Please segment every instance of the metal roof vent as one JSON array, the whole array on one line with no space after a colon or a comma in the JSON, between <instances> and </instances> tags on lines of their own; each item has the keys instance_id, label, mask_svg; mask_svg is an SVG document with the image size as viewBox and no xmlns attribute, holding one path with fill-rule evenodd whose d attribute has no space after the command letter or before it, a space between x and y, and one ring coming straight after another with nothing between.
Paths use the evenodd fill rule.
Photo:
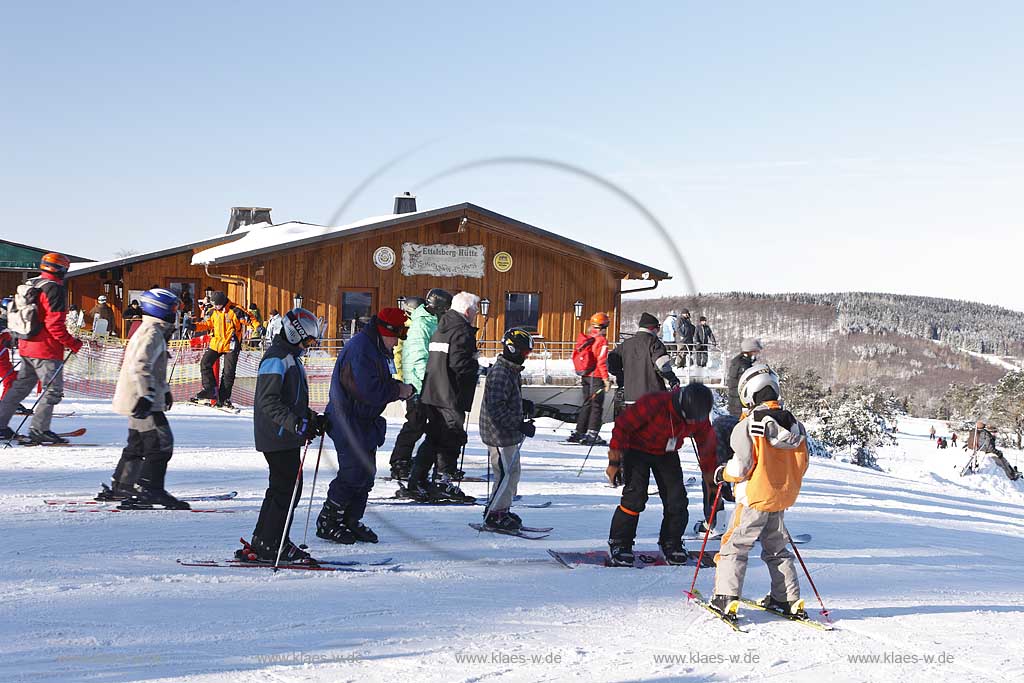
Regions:
<instances>
[{"instance_id":1,"label":"metal roof vent","mask_svg":"<svg viewBox=\"0 0 1024 683\"><path fill-rule=\"evenodd\" d=\"M233 207L231 210L227 234L231 234L244 226L262 223L272 224L271 208L255 207Z\"/></svg>"}]
</instances>

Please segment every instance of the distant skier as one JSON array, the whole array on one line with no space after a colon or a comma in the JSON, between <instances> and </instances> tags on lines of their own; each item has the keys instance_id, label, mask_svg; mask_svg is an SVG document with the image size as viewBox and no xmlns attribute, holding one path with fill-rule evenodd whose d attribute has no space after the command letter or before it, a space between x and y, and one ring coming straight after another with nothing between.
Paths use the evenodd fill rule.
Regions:
<instances>
[{"instance_id":1,"label":"distant skier","mask_svg":"<svg viewBox=\"0 0 1024 683\"><path fill-rule=\"evenodd\" d=\"M122 500L121 508L142 508L189 509L189 504L174 497L165 490L166 471L173 452L173 436L165 413L173 406L173 397L167 379L167 344L173 332L179 299L174 292L160 287L141 293L139 300L143 315L141 323L127 344L112 402L115 411L128 417L128 440L112 478L111 488L99 492L97 500Z\"/></svg>"},{"instance_id":2,"label":"distant skier","mask_svg":"<svg viewBox=\"0 0 1024 683\"><path fill-rule=\"evenodd\" d=\"M681 313L678 323L679 353L678 351L676 366L683 367L694 364L694 355L693 350L695 331L696 329L690 318L690 314L689 310L684 308Z\"/></svg>"},{"instance_id":3,"label":"distant skier","mask_svg":"<svg viewBox=\"0 0 1024 683\"><path fill-rule=\"evenodd\" d=\"M231 399L238 359L242 348L243 329L248 316L237 306L228 299L224 292L217 291L211 297L212 311L208 320L202 320L194 324L194 331L209 331L211 335L208 348L201 359L200 366L203 388L192 401L196 402L215 401L217 406L234 408ZM218 384L214 366L223 356L223 365L219 385Z\"/></svg>"},{"instance_id":4,"label":"distant skier","mask_svg":"<svg viewBox=\"0 0 1024 683\"><path fill-rule=\"evenodd\" d=\"M401 308L383 308L355 335L345 344L338 356L331 380L330 399L326 412L328 420L327 432L335 446L339 467L338 474L330 484L327 496L317 520L317 537L339 543L378 542L377 533L362 523L369 494L373 487L376 474L376 450L385 443L387 424L382 414L389 403L410 398L416 389L392 377L392 350L399 339L406 334L407 315Z\"/></svg>"},{"instance_id":5,"label":"distant skier","mask_svg":"<svg viewBox=\"0 0 1024 683\"><path fill-rule=\"evenodd\" d=\"M286 528L293 500L297 504L301 497L302 487L300 468L302 447L324 433L326 418L309 408L308 382L301 357L319 342L322 331L319 319L309 310L297 308L286 313L278 330L260 361L257 373L253 413L255 449L263 454L269 468L269 481L250 542L236 552L236 558L245 561L275 562L281 549L281 561L287 563L310 562L309 554L295 545L289 538L290 528Z\"/></svg>"},{"instance_id":6,"label":"distant skier","mask_svg":"<svg viewBox=\"0 0 1024 683\"><path fill-rule=\"evenodd\" d=\"M674 351L678 351L678 344L679 334L678 329L679 315L676 311L672 311L666 317L661 326L661 340L666 347Z\"/></svg>"},{"instance_id":7,"label":"distant skier","mask_svg":"<svg viewBox=\"0 0 1024 683\"><path fill-rule=\"evenodd\" d=\"M728 413L739 418L743 412L738 391L738 387L741 376L754 364L759 354L764 348L760 340L753 338L744 338L741 343L741 352L730 360L725 378L728 394Z\"/></svg>"},{"instance_id":8,"label":"distant skier","mask_svg":"<svg viewBox=\"0 0 1024 683\"><path fill-rule=\"evenodd\" d=\"M624 389L623 396L626 406L635 402L642 396L653 391L665 391L667 382L670 389L681 384L673 369L671 359L665 345L657 336L658 320L652 315L644 311L638 320L638 332L619 345L607 355L608 374L615 375L617 384Z\"/></svg>"},{"instance_id":9,"label":"distant skier","mask_svg":"<svg viewBox=\"0 0 1024 683\"><path fill-rule=\"evenodd\" d=\"M929 439L933 441L936 437L936 430L934 426L935 425L931 425L929 431Z\"/></svg>"},{"instance_id":10,"label":"distant skier","mask_svg":"<svg viewBox=\"0 0 1024 683\"><path fill-rule=\"evenodd\" d=\"M692 436L696 438L698 459L713 468L716 455L716 437L708 419L713 405L713 397L709 388L695 382L671 391L656 392L645 395L634 404L625 408L616 420L608 453L607 478L613 483L621 471L624 485L620 502L614 513L609 533L609 546L612 565L633 567L634 559L633 547L640 515L647 505L650 474L653 473L663 505L663 518L659 535L659 546L669 564L684 564L690 559L683 542L683 536L688 520L688 501L683 481L678 449L686 438Z\"/></svg>"},{"instance_id":11,"label":"distant skier","mask_svg":"<svg viewBox=\"0 0 1024 683\"><path fill-rule=\"evenodd\" d=\"M605 396L611 389L608 367L609 344L606 337L611 318L605 313L599 312L590 317L590 328L587 334L579 334L574 349L574 365L578 359L588 358L588 367L582 369L576 364L576 372L581 374L583 402L578 414L576 429L566 440L570 443L601 446L607 444L600 435L603 420L603 409Z\"/></svg>"},{"instance_id":12,"label":"distant skier","mask_svg":"<svg viewBox=\"0 0 1024 683\"><path fill-rule=\"evenodd\" d=\"M708 351L710 347L718 345L710 326L707 323L707 318L703 315L699 317L699 322L695 329L694 338L696 357L696 365L699 367L706 367L708 360Z\"/></svg>"},{"instance_id":13,"label":"distant skier","mask_svg":"<svg viewBox=\"0 0 1024 683\"><path fill-rule=\"evenodd\" d=\"M501 354L490 368L486 377L479 427L481 439L486 446L494 473L493 492L484 510L484 526L505 531L518 531L522 526L522 519L510 510L517 491L520 475L520 449L525 437L534 437L536 429L524 407L521 390L523 364L533 350L533 339L529 332L521 328L512 328L503 335Z\"/></svg>"},{"instance_id":14,"label":"distant skier","mask_svg":"<svg viewBox=\"0 0 1024 683\"><path fill-rule=\"evenodd\" d=\"M716 557L715 591L710 606L724 614L735 613L741 595L750 551L756 541L761 541L762 558L768 567L771 580L771 592L761 602L767 608L806 618L793 556L787 547L789 535L784 522L784 512L796 502L808 464L806 429L788 410L782 409L778 377L766 364L755 364L742 375L738 386L741 404L748 412L733 430L730 441L734 454L727 464L716 469L714 483L728 482L735 485L736 509L729 529L723 537L721 548Z\"/></svg>"},{"instance_id":15,"label":"distant skier","mask_svg":"<svg viewBox=\"0 0 1024 683\"><path fill-rule=\"evenodd\" d=\"M410 475L414 448L425 432L428 412L419 400L428 363L430 340L438 325L439 318L447 312L451 305L452 295L444 289L434 288L429 291L424 299L414 308L406 313L410 315L407 338L401 342L401 350L397 345L395 351L396 367L399 355L402 359L400 380L413 386L416 392L406 402L405 422L395 440L390 460L391 478L406 481Z\"/></svg>"},{"instance_id":16,"label":"distant skier","mask_svg":"<svg viewBox=\"0 0 1024 683\"><path fill-rule=\"evenodd\" d=\"M955 448L957 443L958 438L958 434L955 431L951 434L950 438L950 442L953 448Z\"/></svg>"}]
</instances>

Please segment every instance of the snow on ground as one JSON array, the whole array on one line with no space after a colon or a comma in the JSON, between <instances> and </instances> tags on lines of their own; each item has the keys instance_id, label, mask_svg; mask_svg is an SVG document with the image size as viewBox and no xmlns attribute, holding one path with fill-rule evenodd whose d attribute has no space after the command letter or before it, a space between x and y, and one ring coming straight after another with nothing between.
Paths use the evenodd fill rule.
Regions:
<instances>
[{"instance_id":1,"label":"snow on ground","mask_svg":"<svg viewBox=\"0 0 1024 683\"><path fill-rule=\"evenodd\" d=\"M61 406L80 415L56 421L61 430L85 425L91 447L5 450L0 456L0 522L7 552L0 584L0 677L5 681L405 681L707 681L865 681L1022 680L1024 668L1018 648L1024 613L1020 574L1024 556L1024 488L990 467L977 476L958 477L963 450L937 451L927 437L928 420L901 419L900 443L880 455L885 473L815 458L799 503L786 517L792 532L814 534L802 552L839 630L827 634L750 610L751 633L738 635L684 599L694 568L565 569L548 558L545 548L602 549L618 494L603 483L604 453L595 449L582 476L576 478L586 450L562 444L549 427L527 444L521 488L525 502L553 501L550 509L520 509L528 525L557 527L548 540L534 541L476 533L465 525L479 520L481 508L371 506L366 521L382 535L380 545L333 546L310 536L312 552L323 559L393 557L403 565L399 573L352 574L180 567L175 558L227 558L253 527L267 478L263 459L251 447L251 417L177 405L170 415L177 442L167 487L178 494L226 489L240 491L235 501L208 504L235 514L197 514L177 512L69 513L43 504L42 498L91 495L110 476L127 427L99 401L69 399ZM656 497L641 518L640 547L654 548L661 509ZM754 556L744 592L758 598L767 591L767 572ZM485 473L482 445L473 433L465 460L470 474ZM326 450L316 497L319 504L334 468L333 453ZM394 422L377 462L383 470L398 424ZM304 499L292 535L301 540L306 510ZM699 513L699 491L691 487L690 521ZM713 572L703 570L697 586L709 594ZM372 497L390 496L393 485L380 481ZM813 616L819 613L806 579L802 584ZM306 482L311 483L315 451L310 449ZM685 453L684 468L695 473L693 453ZM482 496L486 485L470 483L465 489Z\"/></svg>"}]
</instances>

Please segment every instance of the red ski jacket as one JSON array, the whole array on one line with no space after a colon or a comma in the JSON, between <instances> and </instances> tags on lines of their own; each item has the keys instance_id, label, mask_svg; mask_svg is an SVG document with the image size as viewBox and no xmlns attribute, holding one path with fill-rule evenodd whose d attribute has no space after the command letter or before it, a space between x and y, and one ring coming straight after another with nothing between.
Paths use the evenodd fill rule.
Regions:
<instances>
[{"instance_id":1,"label":"red ski jacket","mask_svg":"<svg viewBox=\"0 0 1024 683\"><path fill-rule=\"evenodd\" d=\"M615 421L609 448L621 451L636 450L653 455L674 454L683 444L685 438L693 436L696 442L698 459L703 474L713 473L717 464L716 452L717 438L709 420L698 422L685 422L676 411L673 398L680 388L670 391L653 392L643 396L635 403L625 408Z\"/></svg>"},{"instance_id":2,"label":"red ski jacket","mask_svg":"<svg viewBox=\"0 0 1024 683\"><path fill-rule=\"evenodd\" d=\"M37 311L43 324L40 332L33 337L19 341L19 354L24 357L51 360L63 360L65 347L77 354L83 343L71 335L65 325L67 310L67 289L63 280L48 272L42 272L41 277L44 281L39 286L40 292Z\"/></svg>"}]
</instances>

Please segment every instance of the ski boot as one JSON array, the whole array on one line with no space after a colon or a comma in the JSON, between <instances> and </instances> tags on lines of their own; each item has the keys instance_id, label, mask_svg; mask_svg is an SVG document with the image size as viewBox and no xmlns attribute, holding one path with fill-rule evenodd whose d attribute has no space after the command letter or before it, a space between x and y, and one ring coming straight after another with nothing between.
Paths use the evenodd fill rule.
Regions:
<instances>
[{"instance_id":1,"label":"ski boot","mask_svg":"<svg viewBox=\"0 0 1024 683\"><path fill-rule=\"evenodd\" d=\"M279 547L278 543L266 542L254 535L251 544L243 541L243 547L235 552L235 559L243 562L266 563L276 563ZM281 552L280 560L282 564L317 564L315 560L306 552L287 539Z\"/></svg>"},{"instance_id":2,"label":"ski boot","mask_svg":"<svg viewBox=\"0 0 1024 683\"><path fill-rule=\"evenodd\" d=\"M802 598L794 601L784 601L776 600L769 594L759 601L759 605L766 609L774 611L782 614L801 619L808 619L810 618L805 609L805 602Z\"/></svg>"},{"instance_id":3,"label":"ski boot","mask_svg":"<svg viewBox=\"0 0 1024 683\"><path fill-rule=\"evenodd\" d=\"M706 520L701 520L694 525L694 533L698 536L703 536L708 533L709 527ZM711 527L710 530L709 538L719 538L722 534L719 530L715 527Z\"/></svg>"},{"instance_id":4,"label":"ski boot","mask_svg":"<svg viewBox=\"0 0 1024 683\"><path fill-rule=\"evenodd\" d=\"M50 430L41 431L34 429L30 429L29 434L29 440L34 444L40 445L45 444L65 444L69 443L69 440L58 435L54 432Z\"/></svg>"},{"instance_id":5,"label":"ski boot","mask_svg":"<svg viewBox=\"0 0 1024 683\"><path fill-rule=\"evenodd\" d=\"M635 559L632 544L609 541L610 566L617 567L634 567Z\"/></svg>"},{"instance_id":6,"label":"ski boot","mask_svg":"<svg viewBox=\"0 0 1024 683\"><path fill-rule=\"evenodd\" d=\"M189 503L176 498L162 488L149 487L141 484L136 484L133 488L133 493L117 507L122 510L141 509L153 509L157 507L170 510L186 510L191 509Z\"/></svg>"},{"instance_id":7,"label":"ski boot","mask_svg":"<svg viewBox=\"0 0 1024 683\"><path fill-rule=\"evenodd\" d=\"M443 477L440 481L435 484L435 496L441 501L448 501L462 503L475 503L476 498L465 494L449 477Z\"/></svg>"},{"instance_id":8,"label":"ski boot","mask_svg":"<svg viewBox=\"0 0 1024 683\"><path fill-rule=\"evenodd\" d=\"M420 481L409 481L405 487L400 486L395 497L409 499L423 503L432 501L433 489L424 482Z\"/></svg>"},{"instance_id":9,"label":"ski boot","mask_svg":"<svg viewBox=\"0 0 1024 683\"><path fill-rule=\"evenodd\" d=\"M566 440L566 443L576 444L580 444L582 440L585 436L584 434L576 431L573 431Z\"/></svg>"},{"instance_id":10,"label":"ski boot","mask_svg":"<svg viewBox=\"0 0 1024 683\"><path fill-rule=\"evenodd\" d=\"M32 415L32 411L19 403L15 410L15 415L21 416L25 416Z\"/></svg>"},{"instance_id":11,"label":"ski boot","mask_svg":"<svg viewBox=\"0 0 1024 683\"><path fill-rule=\"evenodd\" d=\"M593 446L607 446L607 441L602 438L598 432L592 430L582 437L580 441L579 440L580 445Z\"/></svg>"},{"instance_id":12,"label":"ski boot","mask_svg":"<svg viewBox=\"0 0 1024 683\"><path fill-rule=\"evenodd\" d=\"M16 436L15 432L9 427L0 428L0 440L7 441L13 441Z\"/></svg>"},{"instance_id":13,"label":"ski boot","mask_svg":"<svg viewBox=\"0 0 1024 683\"><path fill-rule=\"evenodd\" d=\"M400 463L391 467L390 476L392 480L403 481L407 481L409 478L411 470L411 465L404 463Z\"/></svg>"},{"instance_id":14,"label":"ski boot","mask_svg":"<svg viewBox=\"0 0 1024 683\"><path fill-rule=\"evenodd\" d=\"M229 400L222 401L218 401L216 405L217 407L231 410L235 410L235 405Z\"/></svg>"},{"instance_id":15,"label":"ski boot","mask_svg":"<svg viewBox=\"0 0 1024 683\"><path fill-rule=\"evenodd\" d=\"M124 486L114 480L111 487L104 484L101 485L101 491L95 496L95 500L100 501L122 501L131 497L135 490L130 486Z\"/></svg>"},{"instance_id":16,"label":"ski boot","mask_svg":"<svg viewBox=\"0 0 1024 683\"><path fill-rule=\"evenodd\" d=\"M715 594L708 603L710 608L720 614L725 618L734 621L738 618L738 611L740 604L738 596Z\"/></svg>"},{"instance_id":17,"label":"ski boot","mask_svg":"<svg viewBox=\"0 0 1024 683\"><path fill-rule=\"evenodd\" d=\"M355 543L357 539L355 535L343 522L343 509L339 505L327 498L317 518L316 536L322 539L337 543L349 545Z\"/></svg>"},{"instance_id":18,"label":"ski boot","mask_svg":"<svg viewBox=\"0 0 1024 683\"><path fill-rule=\"evenodd\" d=\"M487 528L500 531L515 532L520 531L522 526L521 521L507 511L496 511L485 515L484 522L484 526Z\"/></svg>"},{"instance_id":19,"label":"ski boot","mask_svg":"<svg viewBox=\"0 0 1024 683\"><path fill-rule=\"evenodd\" d=\"M514 519L520 528L523 525L521 517L515 513L510 510L507 511L507 515Z\"/></svg>"},{"instance_id":20,"label":"ski boot","mask_svg":"<svg viewBox=\"0 0 1024 683\"><path fill-rule=\"evenodd\" d=\"M357 542L372 543L378 543L379 539L376 533L371 529L358 520L346 522L345 526L352 534Z\"/></svg>"},{"instance_id":21,"label":"ski boot","mask_svg":"<svg viewBox=\"0 0 1024 683\"><path fill-rule=\"evenodd\" d=\"M682 544L673 544L668 543L664 544L658 544L666 561L670 565L686 565L690 559L690 555Z\"/></svg>"}]
</instances>

